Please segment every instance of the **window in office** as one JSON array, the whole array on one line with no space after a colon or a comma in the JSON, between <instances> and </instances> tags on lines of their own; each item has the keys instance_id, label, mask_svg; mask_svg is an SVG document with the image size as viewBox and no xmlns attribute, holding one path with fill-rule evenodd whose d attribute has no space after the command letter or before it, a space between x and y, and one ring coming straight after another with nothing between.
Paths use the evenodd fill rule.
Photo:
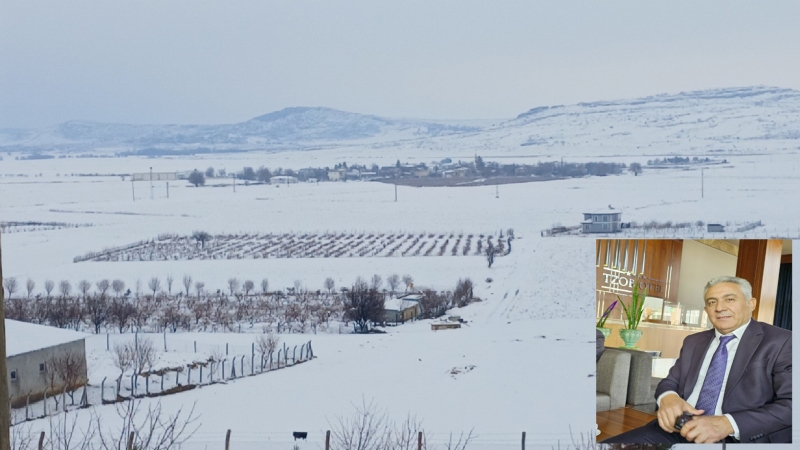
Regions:
<instances>
[{"instance_id":1,"label":"window in office","mask_svg":"<svg viewBox=\"0 0 800 450\"><path fill-rule=\"evenodd\" d=\"M44 363L40 363L39 366L39 372L41 373L45 372L46 368L46 364Z\"/></svg>"},{"instance_id":2,"label":"window in office","mask_svg":"<svg viewBox=\"0 0 800 450\"><path fill-rule=\"evenodd\" d=\"M10 377L11 381L17 381L18 379L17 372L16 370L12 370L10 373Z\"/></svg>"}]
</instances>

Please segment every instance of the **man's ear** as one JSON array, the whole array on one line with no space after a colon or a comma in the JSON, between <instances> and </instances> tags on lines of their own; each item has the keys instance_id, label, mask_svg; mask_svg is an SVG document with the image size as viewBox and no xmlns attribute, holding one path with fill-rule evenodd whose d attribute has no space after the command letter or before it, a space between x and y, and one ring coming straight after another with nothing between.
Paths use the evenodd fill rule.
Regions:
<instances>
[{"instance_id":1,"label":"man's ear","mask_svg":"<svg viewBox=\"0 0 800 450\"><path fill-rule=\"evenodd\" d=\"M753 310L754 311L757 304L757 299L755 298L751 298L748 302L748 306L752 314Z\"/></svg>"}]
</instances>

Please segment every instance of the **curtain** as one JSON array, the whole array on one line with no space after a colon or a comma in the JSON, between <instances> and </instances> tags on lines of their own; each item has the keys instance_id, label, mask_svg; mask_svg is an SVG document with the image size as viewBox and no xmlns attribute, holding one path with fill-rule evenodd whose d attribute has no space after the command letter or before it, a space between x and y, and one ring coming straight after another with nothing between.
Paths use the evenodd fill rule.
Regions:
<instances>
[{"instance_id":1,"label":"curtain","mask_svg":"<svg viewBox=\"0 0 800 450\"><path fill-rule=\"evenodd\" d=\"M792 263L786 263L780 265L779 277L774 320L773 325L792 331L792 307L791 303L792 289Z\"/></svg>"}]
</instances>

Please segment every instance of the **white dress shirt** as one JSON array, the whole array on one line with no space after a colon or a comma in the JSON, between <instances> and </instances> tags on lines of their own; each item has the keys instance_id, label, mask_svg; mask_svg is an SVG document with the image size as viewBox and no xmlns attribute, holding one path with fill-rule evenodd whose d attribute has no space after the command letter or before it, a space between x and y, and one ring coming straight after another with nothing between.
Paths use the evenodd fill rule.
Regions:
<instances>
[{"instance_id":1,"label":"white dress shirt","mask_svg":"<svg viewBox=\"0 0 800 450\"><path fill-rule=\"evenodd\" d=\"M729 341L727 345L728 357L724 377L715 409L712 415L722 415L722 407L725 389L730 370L743 334L750 321L727 335L733 334L737 337ZM715 337L712 341L706 353L700 369L697 381L686 402L695 407L713 356L720 344L720 337L723 336L719 331L715 329ZM729 414L723 414L731 423L734 433L730 435L739 441L739 429L733 417ZM671 393L678 394L673 391L667 391L660 395L656 403L660 406L661 398Z\"/></svg>"}]
</instances>

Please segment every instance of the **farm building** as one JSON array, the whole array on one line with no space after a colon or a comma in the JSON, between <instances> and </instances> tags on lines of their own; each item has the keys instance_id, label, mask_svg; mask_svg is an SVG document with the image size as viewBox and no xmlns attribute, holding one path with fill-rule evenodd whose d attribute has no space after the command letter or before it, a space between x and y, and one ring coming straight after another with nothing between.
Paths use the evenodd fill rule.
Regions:
<instances>
[{"instance_id":1,"label":"farm building","mask_svg":"<svg viewBox=\"0 0 800 450\"><path fill-rule=\"evenodd\" d=\"M584 220L581 224L583 233L613 233L621 231L621 212L603 212L601 213L584 213Z\"/></svg>"},{"instance_id":2,"label":"farm building","mask_svg":"<svg viewBox=\"0 0 800 450\"><path fill-rule=\"evenodd\" d=\"M9 395L12 406L24 404L27 395L31 395L31 401L40 398L50 386L47 372L56 370L51 365L51 358L56 357L63 361L66 354L80 362L77 366L75 381L70 389L79 387L88 382L87 374L85 344L85 334L69 330L6 319L5 324L7 343L7 363L9 386ZM60 377L56 377L54 383L55 390L64 389L64 384Z\"/></svg>"},{"instance_id":3,"label":"farm building","mask_svg":"<svg viewBox=\"0 0 800 450\"><path fill-rule=\"evenodd\" d=\"M385 321L388 323L402 323L415 318L419 315L420 311L418 302L407 296L406 297L396 298L392 298L385 301Z\"/></svg>"}]
</instances>

